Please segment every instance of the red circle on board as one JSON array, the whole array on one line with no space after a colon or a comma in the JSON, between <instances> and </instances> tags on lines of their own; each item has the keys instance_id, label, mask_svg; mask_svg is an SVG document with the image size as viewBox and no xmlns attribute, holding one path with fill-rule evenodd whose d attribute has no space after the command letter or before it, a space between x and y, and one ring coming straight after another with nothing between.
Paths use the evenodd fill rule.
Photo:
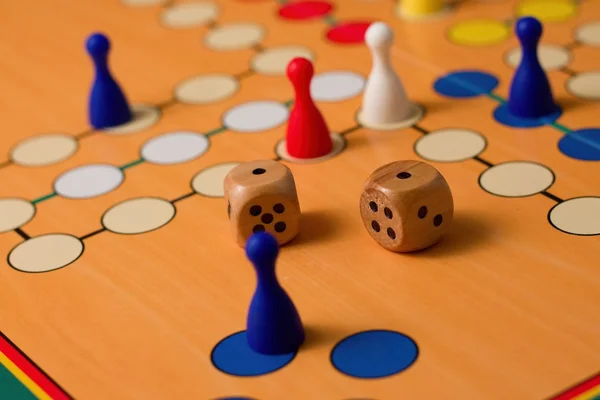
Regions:
<instances>
[{"instance_id":1,"label":"red circle on board","mask_svg":"<svg viewBox=\"0 0 600 400\"><path fill-rule=\"evenodd\" d=\"M334 27L329 30L326 35L329 40L335 43L345 44L360 43L364 42L365 33L372 22L344 22Z\"/></svg>"},{"instance_id":2,"label":"red circle on board","mask_svg":"<svg viewBox=\"0 0 600 400\"><path fill-rule=\"evenodd\" d=\"M331 3L324 1L299 1L297 2L289 3L280 8L279 14L282 18L294 20L304 20L323 16L328 14L333 9L333 5Z\"/></svg>"}]
</instances>

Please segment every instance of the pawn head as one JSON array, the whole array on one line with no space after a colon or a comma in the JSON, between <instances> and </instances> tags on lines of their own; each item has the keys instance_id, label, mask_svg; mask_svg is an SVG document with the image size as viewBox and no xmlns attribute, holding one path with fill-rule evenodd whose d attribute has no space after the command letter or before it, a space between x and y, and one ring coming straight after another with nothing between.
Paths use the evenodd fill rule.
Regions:
<instances>
[{"instance_id":1,"label":"pawn head","mask_svg":"<svg viewBox=\"0 0 600 400\"><path fill-rule=\"evenodd\" d=\"M265 232L254 233L247 241L245 248L248 259L254 264L257 269L266 266L273 265L279 253L279 246L275 237L269 233Z\"/></svg>"},{"instance_id":2,"label":"pawn head","mask_svg":"<svg viewBox=\"0 0 600 400\"><path fill-rule=\"evenodd\" d=\"M383 22L375 22L370 25L365 34L365 41L368 47L374 49L385 48L389 48L393 44L394 36L393 32L389 25Z\"/></svg>"},{"instance_id":3,"label":"pawn head","mask_svg":"<svg viewBox=\"0 0 600 400\"><path fill-rule=\"evenodd\" d=\"M518 20L515 28L515 32L520 42L525 46L536 46L540 39L542 35L543 27L539 20L533 17L523 17Z\"/></svg>"},{"instance_id":4,"label":"pawn head","mask_svg":"<svg viewBox=\"0 0 600 400\"><path fill-rule=\"evenodd\" d=\"M89 36L86 42L86 46L88 53L92 55L92 56L101 55L108 53L110 46L110 42L107 37L103 34L99 33L94 33Z\"/></svg>"},{"instance_id":5,"label":"pawn head","mask_svg":"<svg viewBox=\"0 0 600 400\"><path fill-rule=\"evenodd\" d=\"M293 82L306 82L310 81L314 73L313 65L311 61L305 58L299 57L293 59L288 63L287 70L287 75L289 79Z\"/></svg>"}]
</instances>

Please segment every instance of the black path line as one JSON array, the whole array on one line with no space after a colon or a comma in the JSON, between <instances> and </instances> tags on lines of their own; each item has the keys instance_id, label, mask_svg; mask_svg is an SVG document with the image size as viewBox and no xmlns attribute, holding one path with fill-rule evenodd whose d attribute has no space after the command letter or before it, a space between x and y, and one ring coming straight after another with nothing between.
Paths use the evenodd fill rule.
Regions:
<instances>
[{"instance_id":1,"label":"black path line","mask_svg":"<svg viewBox=\"0 0 600 400\"><path fill-rule=\"evenodd\" d=\"M97 230L87 234L79 238L80 240L84 240L91 237L103 232L107 229L103 227L103 228Z\"/></svg>"},{"instance_id":2,"label":"black path line","mask_svg":"<svg viewBox=\"0 0 600 400\"><path fill-rule=\"evenodd\" d=\"M546 191L541 192L539 193L546 197L557 202L557 203L561 203L565 201L564 200Z\"/></svg>"},{"instance_id":3,"label":"black path line","mask_svg":"<svg viewBox=\"0 0 600 400\"><path fill-rule=\"evenodd\" d=\"M489 167L493 167L493 164L485 160L478 156L474 156L473 159Z\"/></svg>"},{"instance_id":4,"label":"black path line","mask_svg":"<svg viewBox=\"0 0 600 400\"><path fill-rule=\"evenodd\" d=\"M185 194L174 199L169 202L174 203L175 203L188 198L196 194L196 192L192 191L192 192Z\"/></svg>"},{"instance_id":5,"label":"black path line","mask_svg":"<svg viewBox=\"0 0 600 400\"><path fill-rule=\"evenodd\" d=\"M14 231L25 240L29 240L31 237L20 228L15 228Z\"/></svg>"}]
</instances>

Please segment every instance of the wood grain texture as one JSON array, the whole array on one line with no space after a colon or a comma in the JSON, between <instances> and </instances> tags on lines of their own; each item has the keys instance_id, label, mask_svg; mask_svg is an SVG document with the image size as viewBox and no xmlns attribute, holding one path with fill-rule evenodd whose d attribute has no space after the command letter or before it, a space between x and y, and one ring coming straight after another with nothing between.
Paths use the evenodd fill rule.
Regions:
<instances>
[{"instance_id":1,"label":"wood grain texture","mask_svg":"<svg viewBox=\"0 0 600 400\"><path fill-rule=\"evenodd\" d=\"M194 195L176 203L177 215L166 227L141 235L119 235L104 231L85 240L85 253L72 265L46 274L24 274L4 264L0 270L0 329L76 399L212 399L239 394L257 399L462 399L525 400L545 398L597 371L600 346L600 281L597 258L600 237L568 235L551 227L546 216L557 201L541 195L508 199L484 192L477 179L488 167L475 159L457 163L433 163L451 186L455 205L453 227L440 242L420 254L398 254L381 249L364 229L358 206L365 180L379 166L402 159L415 159L414 144L423 133L411 128L383 133L359 127L346 136L349 146L339 155L321 164L287 164L294 176L303 214L298 236L282 249L277 271L307 326L307 344L287 368L259 378L239 378L219 372L210 362L211 349L226 336L243 329L255 281L253 269L231 234L224 199ZM150 138L179 129L210 132L221 127L224 113L236 105L255 100L289 101L294 95L286 76L266 76L249 71L256 52L291 44L307 47L316 54L315 73L344 69L367 75L372 62L365 46L338 46L325 40L326 22L317 19L295 23L277 18L275 2L219 1L218 25L252 20L266 29L260 48L216 53L200 43L211 28L169 29L160 24L161 7L132 8L111 0L0 1L0 75L2 122L0 149L5 156L21 140L47 132L62 132L74 136L88 131L86 107L93 71L82 44L92 30L102 30L112 39L111 67L133 103L164 104L159 122L141 133L117 136L95 132L80 140L74 157L44 168L5 167L0 170L0 195L33 199L52 193L54 179L69 168L96 162L124 165L138 159L140 147ZM558 178L549 190L556 197L599 196L600 164L570 159L557 150L557 141L564 135L550 126L523 131L497 124L491 116L498 103L485 97L456 100L437 95L432 83L451 69L482 69L499 78L496 94L506 98L513 70L501 61L505 52L517 46L516 37L486 48L461 47L447 41L447 31L456 23L473 18L512 19L516 1L463 2L440 20L412 24L396 18L394 1L339 1L333 14L338 22L369 19L388 22L398 37L391 58L410 98L428 110L419 126L427 132L456 126L481 132L488 142L480 157L493 165L510 160L530 160L549 166ZM142 163L125 171L126 179L117 190L92 200L70 200L57 196L36 205L36 217L21 229L32 237L56 231L81 236L101 229L101 214L118 202L143 195L174 199L190 192L190 181L197 172L217 164L275 158L274 145L285 136L285 124L254 135L225 130L210 137L211 149L198 160L170 166ZM333 346L348 335L367 329L391 329L411 335L420 346L419 360L406 372L387 379L361 380L338 373L328 360ZM218 72L242 76L239 91L230 99L201 106L169 103L176 85L191 76ZM565 90L566 74L554 70L549 75L559 103L569 105L560 121L573 129L598 125L599 103L575 98ZM583 1L576 17L547 25L543 41L564 45L573 41L575 27L600 18L600 1ZM342 132L355 126L361 97L317 104L332 131ZM582 46L573 49L573 70L588 71L598 67L594 48ZM15 232L0 235L0 254L6 255L24 239Z\"/></svg>"},{"instance_id":2,"label":"wood grain texture","mask_svg":"<svg viewBox=\"0 0 600 400\"><path fill-rule=\"evenodd\" d=\"M360 199L360 211L365 227L373 239L386 249L397 252L409 252L422 250L438 242L447 231L451 228L454 208L451 190L443 176L432 166L426 163L414 160L406 160L386 164L376 169L365 182L364 189Z\"/></svg>"},{"instance_id":3,"label":"wood grain texture","mask_svg":"<svg viewBox=\"0 0 600 400\"><path fill-rule=\"evenodd\" d=\"M257 231L267 231L275 237L280 245L284 245L298 235L301 214L300 205L293 176L291 170L285 165L273 160L259 160L240 164L228 173L225 179L225 198L232 229L236 242L243 248L250 236Z\"/></svg>"}]
</instances>

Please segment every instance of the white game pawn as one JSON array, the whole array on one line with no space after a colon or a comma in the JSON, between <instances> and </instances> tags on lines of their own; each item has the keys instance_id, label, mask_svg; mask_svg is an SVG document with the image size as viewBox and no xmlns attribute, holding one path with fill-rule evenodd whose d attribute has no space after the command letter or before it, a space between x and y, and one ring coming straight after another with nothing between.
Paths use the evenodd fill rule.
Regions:
<instances>
[{"instance_id":1,"label":"white game pawn","mask_svg":"<svg viewBox=\"0 0 600 400\"><path fill-rule=\"evenodd\" d=\"M396 129L414 124L422 115L422 109L409 101L404 88L390 61L390 53L394 40L393 30L384 22L376 22L370 25L365 35L365 41L371 52L373 62L370 74L364 90L362 108L358 116L359 121L363 126L379 130Z\"/></svg>"}]
</instances>

